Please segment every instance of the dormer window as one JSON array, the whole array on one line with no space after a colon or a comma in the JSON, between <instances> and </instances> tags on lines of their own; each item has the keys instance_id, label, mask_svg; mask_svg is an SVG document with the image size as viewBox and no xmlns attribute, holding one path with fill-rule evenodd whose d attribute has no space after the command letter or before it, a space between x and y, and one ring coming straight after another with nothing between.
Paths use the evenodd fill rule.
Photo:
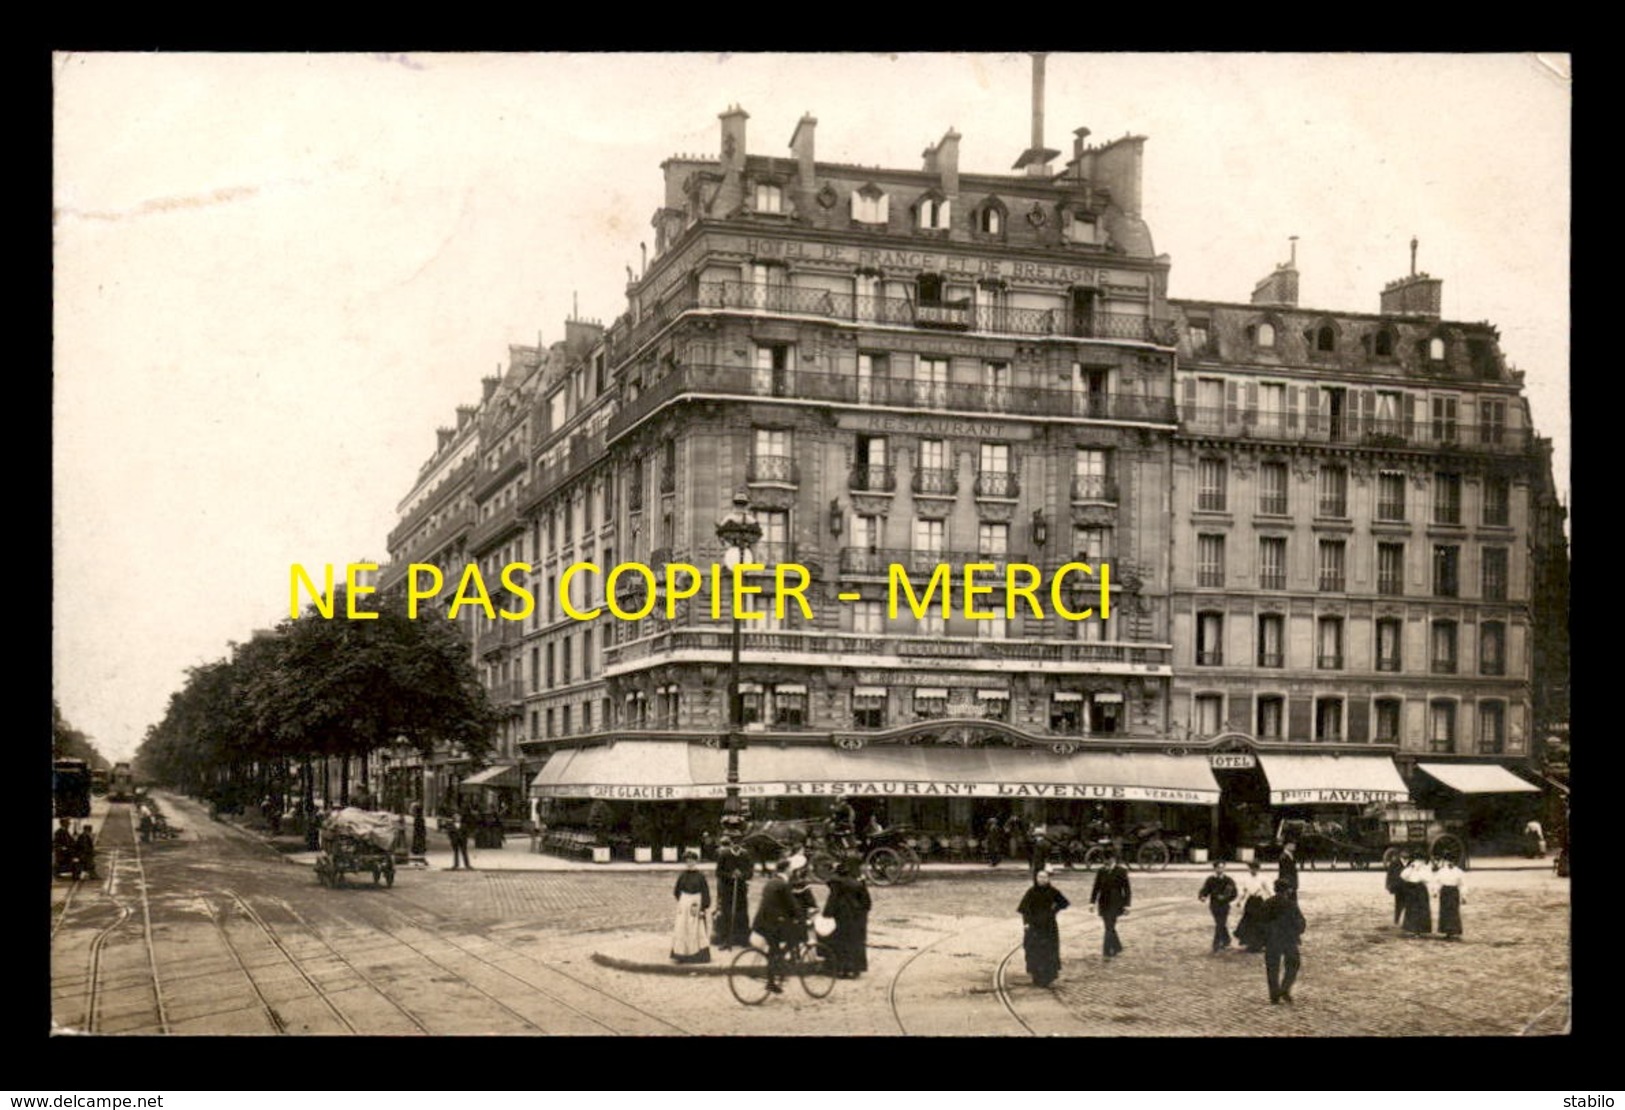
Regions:
<instances>
[{"instance_id":1,"label":"dormer window","mask_svg":"<svg viewBox=\"0 0 1625 1110\"><path fill-rule=\"evenodd\" d=\"M1446 348L1443 338L1437 336L1430 339L1427 344L1427 356L1430 361L1441 362L1445 359Z\"/></svg>"},{"instance_id":2,"label":"dormer window","mask_svg":"<svg viewBox=\"0 0 1625 1110\"><path fill-rule=\"evenodd\" d=\"M1336 333L1330 325L1324 325L1315 330L1314 337L1314 349L1318 352L1333 352L1336 348Z\"/></svg>"},{"instance_id":3,"label":"dormer window","mask_svg":"<svg viewBox=\"0 0 1625 1110\"><path fill-rule=\"evenodd\" d=\"M1256 346L1267 349L1274 349L1276 342L1276 334L1274 326L1268 322L1263 322L1257 326L1254 337Z\"/></svg>"},{"instance_id":4,"label":"dormer window","mask_svg":"<svg viewBox=\"0 0 1625 1110\"><path fill-rule=\"evenodd\" d=\"M889 197L876 185L869 183L851 194L852 218L856 222L870 224L887 224L889 217Z\"/></svg>"},{"instance_id":5,"label":"dormer window","mask_svg":"<svg viewBox=\"0 0 1625 1110\"><path fill-rule=\"evenodd\" d=\"M950 202L938 193L928 193L921 198L916 207L917 227L922 230L947 230L950 225Z\"/></svg>"},{"instance_id":6,"label":"dormer window","mask_svg":"<svg viewBox=\"0 0 1625 1110\"><path fill-rule=\"evenodd\" d=\"M1386 327L1377 331L1373 338L1372 344L1373 357L1380 358L1393 358L1395 344L1393 332Z\"/></svg>"},{"instance_id":7,"label":"dormer window","mask_svg":"<svg viewBox=\"0 0 1625 1110\"><path fill-rule=\"evenodd\" d=\"M989 203L981 209L978 215L977 226L979 231L986 234L1001 234L1003 230L1003 214L1000 209Z\"/></svg>"},{"instance_id":8,"label":"dormer window","mask_svg":"<svg viewBox=\"0 0 1625 1110\"><path fill-rule=\"evenodd\" d=\"M782 189L779 185L771 183L758 183L755 187L754 202L754 210L763 213L782 213Z\"/></svg>"},{"instance_id":9,"label":"dormer window","mask_svg":"<svg viewBox=\"0 0 1625 1110\"><path fill-rule=\"evenodd\" d=\"M1070 242L1088 244L1094 244L1099 242L1097 225L1093 218L1080 213L1070 213L1070 218L1066 225L1067 238Z\"/></svg>"}]
</instances>

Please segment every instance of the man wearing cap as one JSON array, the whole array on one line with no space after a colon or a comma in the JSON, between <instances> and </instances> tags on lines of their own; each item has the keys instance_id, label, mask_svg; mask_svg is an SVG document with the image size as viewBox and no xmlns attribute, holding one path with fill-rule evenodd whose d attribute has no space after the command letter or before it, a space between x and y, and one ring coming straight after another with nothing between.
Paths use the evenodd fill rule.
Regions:
<instances>
[{"instance_id":1,"label":"man wearing cap","mask_svg":"<svg viewBox=\"0 0 1625 1110\"><path fill-rule=\"evenodd\" d=\"M1091 897L1091 908L1101 916L1104 927L1103 952L1105 958L1109 959L1122 952L1123 947L1116 930L1117 919L1128 911L1131 901L1131 888L1127 869L1121 863L1115 853L1109 853L1096 875Z\"/></svg>"},{"instance_id":2,"label":"man wearing cap","mask_svg":"<svg viewBox=\"0 0 1625 1110\"><path fill-rule=\"evenodd\" d=\"M1298 906L1295 892L1286 879L1278 878L1275 883L1275 895L1266 902L1264 911L1265 959L1267 979L1271 1004L1292 1003L1291 990L1301 967L1299 938L1306 928L1306 923Z\"/></svg>"},{"instance_id":3,"label":"man wearing cap","mask_svg":"<svg viewBox=\"0 0 1625 1110\"><path fill-rule=\"evenodd\" d=\"M752 924L753 931L763 937L768 949L768 990L775 993L783 992L780 983L783 978L786 948L805 939L803 909L791 889L789 881L790 864L788 860L781 860L776 864L775 873L764 886L761 901Z\"/></svg>"}]
</instances>

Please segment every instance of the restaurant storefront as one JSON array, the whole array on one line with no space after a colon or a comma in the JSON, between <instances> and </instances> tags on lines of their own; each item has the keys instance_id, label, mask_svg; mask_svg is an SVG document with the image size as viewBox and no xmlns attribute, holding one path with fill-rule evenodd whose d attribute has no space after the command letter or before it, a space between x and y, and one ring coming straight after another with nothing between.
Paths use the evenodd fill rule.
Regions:
<instances>
[{"instance_id":1,"label":"restaurant storefront","mask_svg":"<svg viewBox=\"0 0 1625 1110\"><path fill-rule=\"evenodd\" d=\"M861 825L872 816L886 827L908 826L919 834L926 856L973 850L985 821L1019 814L1027 824L1082 828L1095 805L1102 805L1115 826L1155 821L1172 833L1206 829L1221 792L1202 755L1180 756L1162 752L1061 750L986 742L985 737L968 736L969 744L879 744L845 748L832 745L754 744L739 753L740 793L753 820L823 817L837 797L851 798ZM618 828L653 803L666 803L665 822L686 827L696 821L713 828L726 793L727 752L718 747L674 741L633 741L557 752L532 782L532 793L544 800L552 820L575 824L584 819L583 808L596 800L610 804Z\"/></svg>"},{"instance_id":2,"label":"restaurant storefront","mask_svg":"<svg viewBox=\"0 0 1625 1110\"><path fill-rule=\"evenodd\" d=\"M1463 821L1470 850L1476 854L1521 853L1525 847L1524 828L1529 819L1543 815L1540 788L1516 775L1498 763L1418 762L1411 777L1414 794L1420 804L1436 809L1443 818Z\"/></svg>"},{"instance_id":3,"label":"restaurant storefront","mask_svg":"<svg viewBox=\"0 0 1625 1110\"><path fill-rule=\"evenodd\" d=\"M1242 849L1275 844L1282 821L1335 822L1347 827L1371 804L1406 803L1412 795L1389 754L1368 752L1260 752L1251 742L1237 738L1221 742L1206 754L1223 794L1216 815L1215 845L1222 858L1238 858Z\"/></svg>"}]
</instances>

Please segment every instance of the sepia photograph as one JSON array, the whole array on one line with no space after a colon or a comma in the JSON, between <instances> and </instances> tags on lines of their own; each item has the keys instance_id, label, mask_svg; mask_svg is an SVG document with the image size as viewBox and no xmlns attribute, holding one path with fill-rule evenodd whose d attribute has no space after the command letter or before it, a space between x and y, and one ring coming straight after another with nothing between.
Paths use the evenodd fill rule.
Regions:
<instances>
[{"instance_id":1,"label":"sepia photograph","mask_svg":"<svg viewBox=\"0 0 1625 1110\"><path fill-rule=\"evenodd\" d=\"M1571 56L1558 53L58 53L52 56L52 805L48 1008L51 1034L133 1038L395 1036L1294 1038L1566 1037L1572 1033L1569 849Z\"/></svg>"}]
</instances>

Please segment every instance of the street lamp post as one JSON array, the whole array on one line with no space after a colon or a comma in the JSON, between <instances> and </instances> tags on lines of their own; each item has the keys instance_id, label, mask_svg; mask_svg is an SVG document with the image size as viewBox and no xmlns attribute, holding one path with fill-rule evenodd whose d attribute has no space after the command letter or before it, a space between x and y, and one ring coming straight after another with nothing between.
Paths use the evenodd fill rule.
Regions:
<instances>
[{"instance_id":1,"label":"street lamp post","mask_svg":"<svg viewBox=\"0 0 1625 1110\"><path fill-rule=\"evenodd\" d=\"M732 607L731 652L729 683L730 696L727 741L727 774L723 821L724 832L737 832L742 822L738 766L738 754L741 742L742 706L740 689L741 653L741 627L736 606L737 592L730 590L730 603ZM751 513L748 489L741 487L734 492L732 510L716 526L716 534L724 549L724 563L731 569L750 561L750 548L760 540L762 529Z\"/></svg>"}]
</instances>

